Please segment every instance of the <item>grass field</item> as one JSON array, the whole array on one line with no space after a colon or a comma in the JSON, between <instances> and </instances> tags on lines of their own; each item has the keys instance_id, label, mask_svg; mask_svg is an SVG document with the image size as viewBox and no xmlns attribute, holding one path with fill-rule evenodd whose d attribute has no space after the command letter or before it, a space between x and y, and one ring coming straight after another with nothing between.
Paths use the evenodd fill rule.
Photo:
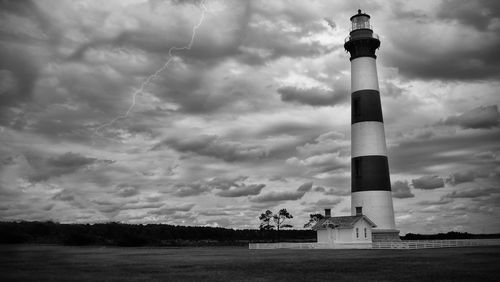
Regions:
<instances>
[{"instance_id":1,"label":"grass field","mask_svg":"<svg viewBox=\"0 0 500 282\"><path fill-rule=\"evenodd\" d=\"M47 246L31 245L2 245L0 249L0 281L124 281L170 281L189 280L218 281L363 281L371 280L388 281L500 281L500 246L413 250L249 250L245 248L134 248Z\"/></svg>"}]
</instances>

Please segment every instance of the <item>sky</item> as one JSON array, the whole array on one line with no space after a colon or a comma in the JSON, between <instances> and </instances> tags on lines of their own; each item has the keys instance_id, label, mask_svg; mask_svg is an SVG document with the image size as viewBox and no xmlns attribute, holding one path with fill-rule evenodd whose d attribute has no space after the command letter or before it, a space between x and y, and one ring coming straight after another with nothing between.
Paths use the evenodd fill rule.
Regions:
<instances>
[{"instance_id":1,"label":"sky","mask_svg":"<svg viewBox=\"0 0 500 282\"><path fill-rule=\"evenodd\" d=\"M432 233L454 231L478 233L500 232L500 51L500 1L224 1L214 0L196 1L124 0L90 1L15 1L0 1L0 220L18 220L93 223L97 222L156 223L237 228L259 228L258 216L267 209L275 211L285 207L294 217L291 223L300 230L311 214L330 207L334 216L350 214L350 61L343 45L350 28L349 18L360 8L371 16L371 23L381 42L377 62L397 228L404 233Z\"/></svg>"}]
</instances>

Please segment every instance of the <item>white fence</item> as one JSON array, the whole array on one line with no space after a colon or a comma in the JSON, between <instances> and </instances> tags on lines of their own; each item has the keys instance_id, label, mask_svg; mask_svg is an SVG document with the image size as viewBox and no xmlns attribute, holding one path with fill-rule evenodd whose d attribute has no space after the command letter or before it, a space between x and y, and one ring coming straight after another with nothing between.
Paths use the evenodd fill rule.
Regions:
<instances>
[{"instance_id":1,"label":"white fence","mask_svg":"<svg viewBox=\"0 0 500 282\"><path fill-rule=\"evenodd\" d=\"M276 243L249 243L249 249L371 249L372 247L371 243L347 243L337 244L319 243L313 242L297 243L281 242Z\"/></svg>"},{"instance_id":2,"label":"white fence","mask_svg":"<svg viewBox=\"0 0 500 282\"><path fill-rule=\"evenodd\" d=\"M500 245L500 239L463 239L459 240L427 240L405 241L381 242L372 242L372 249L414 249L437 248L451 248L456 247L477 246L496 245Z\"/></svg>"},{"instance_id":3,"label":"white fence","mask_svg":"<svg viewBox=\"0 0 500 282\"><path fill-rule=\"evenodd\" d=\"M249 249L416 249L439 248L449 248L458 247L477 246L500 245L500 239L463 239L461 240L426 240L404 241L372 242L374 243L351 243L337 244L315 243L311 242L301 243L290 243L286 242L268 243L249 243Z\"/></svg>"}]
</instances>

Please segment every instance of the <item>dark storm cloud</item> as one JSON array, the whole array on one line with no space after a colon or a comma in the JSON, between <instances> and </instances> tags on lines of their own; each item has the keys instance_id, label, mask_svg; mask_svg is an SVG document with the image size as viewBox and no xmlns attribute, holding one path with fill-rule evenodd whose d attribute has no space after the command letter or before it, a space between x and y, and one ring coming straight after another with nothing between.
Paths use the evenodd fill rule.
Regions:
<instances>
[{"instance_id":1,"label":"dark storm cloud","mask_svg":"<svg viewBox=\"0 0 500 282\"><path fill-rule=\"evenodd\" d=\"M483 128L490 129L488 128L498 127L500 123L500 115L497 105L493 105L489 106L482 106L471 110L462 114L448 117L442 123L446 125L457 125L465 129L470 128L474 129Z\"/></svg>"},{"instance_id":2,"label":"dark storm cloud","mask_svg":"<svg viewBox=\"0 0 500 282\"><path fill-rule=\"evenodd\" d=\"M217 196L226 197L239 197L253 195L258 195L261 191L266 185L264 184L257 184L247 185L243 184L238 187L236 187L226 190L220 191L216 193Z\"/></svg>"},{"instance_id":3,"label":"dark storm cloud","mask_svg":"<svg viewBox=\"0 0 500 282\"><path fill-rule=\"evenodd\" d=\"M73 173L80 169L96 163L100 160L99 159L86 157L80 154L71 152L66 153L56 157L52 157L45 160L41 159L40 156L31 155L27 155L27 159L30 163L35 169L35 173L28 178L34 182L45 181L51 178Z\"/></svg>"},{"instance_id":4,"label":"dark storm cloud","mask_svg":"<svg viewBox=\"0 0 500 282\"><path fill-rule=\"evenodd\" d=\"M337 93L336 91L317 88L313 88L303 89L295 87L282 87L277 90L281 97L281 100L285 102L292 102L314 106L332 106L345 101L347 96L347 92L343 93Z\"/></svg>"},{"instance_id":5,"label":"dark storm cloud","mask_svg":"<svg viewBox=\"0 0 500 282\"><path fill-rule=\"evenodd\" d=\"M413 173L428 174L433 172L428 169L429 164L445 164L466 163L475 164L479 161L475 156L463 148L471 149L471 144L481 144L481 150L495 152L500 150L500 146L496 140L500 140L500 131L496 130L478 132L474 134L454 134L427 139L419 140L412 140L401 142L398 146L388 147L390 156L389 160L392 173L412 171ZM445 154L448 152L458 152L463 151L463 153L457 154ZM449 171L444 173L450 173Z\"/></svg>"},{"instance_id":6,"label":"dark storm cloud","mask_svg":"<svg viewBox=\"0 0 500 282\"><path fill-rule=\"evenodd\" d=\"M290 192L286 191L280 192L270 192L259 196L253 197L249 200L252 202L262 203L267 202L276 202L281 201L296 200L300 199L304 196L306 192L310 191L312 188L313 182L309 182L302 184L296 191Z\"/></svg>"},{"instance_id":7,"label":"dark storm cloud","mask_svg":"<svg viewBox=\"0 0 500 282\"><path fill-rule=\"evenodd\" d=\"M480 0L476 1L458 0L446 0L441 3L437 16L441 18L453 21L457 21L465 25L472 26L479 30L487 30L496 22L500 19L500 3L495 0Z\"/></svg>"},{"instance_id":8,"label":"dark storm cloud","mask_svg":"<svg viewBox=\"0 0 500 282\"><path fill-rule=\"evenodd\" d=\"M247 145L243 143L232 141L227 141L215 135L199 135L197 136L192 136L184 138L177 137L169 138L155 145L151 150L158 150L163 148L166 146L182 153L193 153L204 156L212 157L224 160L228 162L231 162L260 159L265 157L267 153L262 147L258 146Z\"/></svg>"},{"instance_id":9,"label":"dark storm cloud","mask_svg":"<svg viewBox=\"0 0 500 282\"><path fill-rule=\"evenodd\" d=\"M392 47L391 55L386 58L406 76L412 78L451 80L473 80L498 79L500 72L500 56L497 51L500 47L499 25L493 24L499 20L500 14L498 1L445 1L439 8L436 16L431 18L425 18L422 24L414 25L414 21L424 19L420 16L404 18L399 14L396 8L392 16L409 21L398 22L399 27L389 24ZM454 22L458 22L457 32L449 33L450 29L445 28L440 35L441 30L435 26L454 27ZM411 32L400 27L412 25ZM459 28L463 27L471 27L474 29ZM436 42L430 46L428 42Z\"/></svg>"},{"instance_id":10,"label":"dark storm cloud","mask_svg":"<svg viewBox=\"0 0 500 282\"><path fill-rule=\"evenodd\" d=\"M51 158L48 159L47 164L54 167L59 168L65 168L71 170L77 169L83 166L93 163L98 159L94 158L88 158L76 153L71 152L67 152L67 153L61 155L57 157Z\"/></svg>"},{"instance_id":11,"label":"dark storm cloud","mask_svg":"<svg viewBox=\"0 0 500 282\"><path fill-rule=\"evenodd\" d=\"M392 196L395 198L412 198L416 196L410 191L410 187L408 181L396 181L396 182L392 184Z\"/></svg>"},{"instance_id":12,"label":"dark storm cloud","mask_svg":"<svg viewBox=\"0 0 500 282\"><path fill-rule=\"evenodd\" d=\"M5 0L0 2L0 11L6 13L3 15L14 15L33 24L38 29L35 29L38 34L30 34L24 30L26 32L15 32L23 29L19 26L14 26L15 28L8 30L4 30L5 34L2 34L2 38L8 39L14 42L29 42L36 39L40 40L40 36L45 39L46 35L52 44L58 43L60 38L60 31L41 10L37 5L37 1L25 0ZM10 25L15 25L15 23L9 22L5 18ZM39 35L43 34L43 36Z\"/></svg>"},{"instance_id":13,"label":"dark storm cloud","mask_svg":"<svg viewBox=\"0 0 500 282\"><path fill-rule=\"evenodd\" d=\"M92 49L98 49L110 46L113 47L119 47L134 48L148 52L167 55L170 48L175 47L180 48L190 43L190 37L193 25L197 24L203 10L199 2L183 1L180 4L175 1L165 1L160 5L156 5L158 9L169 17L174 19L173 23L165 26L157 23L154 19L151 19L140 14L142 12L127 11L130 16L135 17L137 24L132 28L124 27L113 32L106 37L100 37L96 36L90 40L80 45L68 58L70 60L85 60L85 54ZM249 12L248 11L248 5L232 5L234 15L240 15L232 19L233 31L232 40L218 41L208 37L203 40L198 40L186 53L186 50L173 50L175 56L194 58L207 62L216 60L226 56L236 54L241 35L237 36L239 32L245 34L245 28L248 23ZM191 8L195 8L199 11L191 11L191 16L187 17L183 17L183 13L177 13L171 11L189 11ZM197 32L203 35L204 31L204 25L201 25ZM208 18L205 11L205 25ZM170 36L157 36L166 33ZM218 32L218 28L213 31Z\"/></svg>"},{"instance_id":14,"label":"dark storm cloud","mask_svg":"<svg viewBox=\"0 0 500 282\"><path fill-rule=\"evenodd\" d=\"M32 96L34 86L39 74L39 67L33 55L26 51L27 50L11 47L7 47L4 45L0 45L0 81L1 85L0 92L0 105L1 113L0 120L4 125L8 121L8 117L4 117L4 112L6 107L18 106L21 102L27 102Z\"/></svg>"},{"instance_id":15,"label":"dark storm cloud","mask_svg":"<svg viewBox=\"0 0 500 282\"><path fill-rule=\"evenodd\" d=\"M430 175L428 176L423 176L419 178L415 179L412 179L412 184L414 188L418 189L429 190L433 189L442 188L444 187L444 180L438 176L436 175Z\"/></svg>"}]
</instances>

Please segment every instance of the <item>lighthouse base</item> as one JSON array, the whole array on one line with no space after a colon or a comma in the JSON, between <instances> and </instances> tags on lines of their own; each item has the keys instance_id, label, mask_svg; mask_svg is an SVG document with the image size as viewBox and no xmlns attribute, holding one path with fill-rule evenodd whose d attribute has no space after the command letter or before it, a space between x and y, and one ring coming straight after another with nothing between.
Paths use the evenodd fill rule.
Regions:
<instances>
[{"instance_id":1,"label":"lighthouse base","mask_svg":"<svg viewBox=\"0 0 500 282\"><path fill-rule=\"evenodd\" d=\"M372 232L372 242L382 242L397 241L401 241L400 237L399 236L399 230L391 229L373 229Z\"/></svg>"}]
</instances>

